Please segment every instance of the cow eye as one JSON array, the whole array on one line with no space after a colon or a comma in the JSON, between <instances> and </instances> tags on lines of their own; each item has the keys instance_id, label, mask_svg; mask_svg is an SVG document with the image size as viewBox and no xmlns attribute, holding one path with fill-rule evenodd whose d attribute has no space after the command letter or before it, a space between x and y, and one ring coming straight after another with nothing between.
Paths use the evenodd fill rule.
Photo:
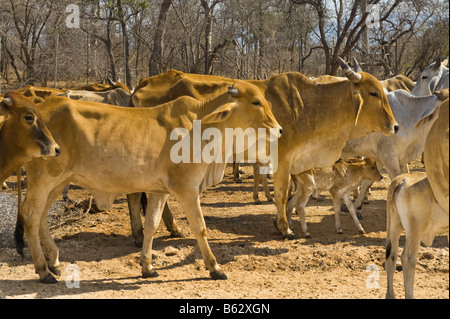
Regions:
<instances>
[{"instance_id":1,"label":"cow eye","mask_svg":"<svg viewBox=\"0 0 450 319\"><path fill-rule=\"evenodd\" d=\"M423 76L422 79L424 80L428 78L428 76Z\"/></svg>"},{"instance_id":2,"label":"cow eye","mask_svg":"<svg viewBox=\"0 0 450 319\"><path fill-rule=\"evenodd\" d=\"M25 121L30 124L33 124L34 120L35 120L33 116L29 115L25 115L27 116L24 116Z\"/></svg>"},{"instance_id":3,"label":"cow eye","mask_svg":"<svg viewBox=\"0 0 450 319\"><path fill-rule=\"evenodd\" d=\"M258 101L256 101L252 103L253 105L257 106L261 106L261 103Z\"/></svg>"},{"instance_id":4,"label":"cow eye","mask_svg":"<svg viewBox=\"0 0 450 319\"><path fill-rule=\"evenodd\" d=\"M378 94L373 92L370 92L369 94L374 97L378 97Z\"/></svg>"}]
</instances>

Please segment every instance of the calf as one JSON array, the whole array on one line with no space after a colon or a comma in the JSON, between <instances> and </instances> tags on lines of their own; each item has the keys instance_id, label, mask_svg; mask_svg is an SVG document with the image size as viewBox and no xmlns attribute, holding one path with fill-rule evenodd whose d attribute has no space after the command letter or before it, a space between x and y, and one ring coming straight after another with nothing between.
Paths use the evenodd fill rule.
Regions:
<instances>
[{"instance_id":1,"label":"calf","mask_svg":"<svg viewBox=\"0 0 450 319\"><path fill-rule=\"evenodd\" d=\"M287 215L290 223L292 210L295 207L300 216L301 227L306 237L310 237L305 220L305 207L310 197L314 191L329 191L332 197L335 214L335 224L337 233L342 234L342 230L340 221L341 201L343 199L354 221L357 228L361 234L365 233L356 215L355 208L350 198L350 192L359 185L363 179L367 179L375 181L380 180L382 177L374 160L370 158L365 159L356 159L347 161L339 160L330 167L316 168L297 174L291 176L295 186L295 190L294 194L289 200L287 206Z\"/></svg>"},{"instance_id":2,"label":"calf","mask_svg":"<svg viewBox=\"0 0 450 319\"><path fill-rule=\"evenodd\" d=\"M348 140L342 151L341 157L345 158L349 156L362 156L371 157L375 159L380 170L384 168L392 181L398 175L409 172L408 163L418 158L424 150L426 137L437 117L429 115L435 114L442 102L443 94L428 96L416 97L409 93L403 90L397 90L386 94L394 115L400 126L400 129L396 135L390 136L385 136L376 132L360 138ZM361 208L367 190L372 183L369 181L363 181L360 194L355 202L356 208Z\"/></svg>"},{"instance_id":3,"label":"calf","mask_svg":"<svg viewBox=\"0 0 450 319\"><path fill-rule=\"evenodd\" d=\"M395 298L393 286L393 277L397 259L400 236L404 228L406 236L406 243L401 258L403 269L405 293L405 298L414 298L413 289L416 261L421 240L427 247L431 245L436 235L449 232L449 221L448 216L438 203L434 195L425 172L415 172L401 175L394 179L388 191L387 204L387 229L386 252L386 261L385 265L387 274L387 298Z\"/></svg>"}]
</instances>

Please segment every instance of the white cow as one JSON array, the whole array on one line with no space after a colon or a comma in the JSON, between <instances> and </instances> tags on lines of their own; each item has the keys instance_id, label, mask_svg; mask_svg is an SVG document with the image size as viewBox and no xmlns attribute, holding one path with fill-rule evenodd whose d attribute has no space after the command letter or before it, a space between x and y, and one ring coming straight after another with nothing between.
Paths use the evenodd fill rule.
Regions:
<instances>
[{"instance_id":1,"label":"white cow","mask_svg":"<svg viewBox=\"0 0 450 319\"><path fill-rule=\"evenodd\" d=\"M420 121L436 111L442 102L438 97L434 95L430 96L416 97L404 90L395 90L386 94L393 113L400 127L399 132L395 135L389 136L385 136L376 132L364 137L349 140L344 148L342 152L342 157L359 156L371 157L375 159L380 170L384 167L391 179L403 173L409 173L408 163L413 160L418 158L424 150L426 137L434 122L435 118L428 121ZM364 180L362 185L360 194L355 202L355 207L360 208L366 192L373 182Z\"/></svg>"},{"instance_id":2,"label":"white cow","mask_svg":"<svg viewBox=\"0 0 450 319\"><path fill-rule=\"evenodd\" d=\"M426 67L418 79L416 84L411 92L412 95L417 96L427 96L431 95L435 91L447 88L449 88L449 68L444 65L448 63L448 58L442 63L439 57L435 62Z\"/></svg>"}]
</instances>

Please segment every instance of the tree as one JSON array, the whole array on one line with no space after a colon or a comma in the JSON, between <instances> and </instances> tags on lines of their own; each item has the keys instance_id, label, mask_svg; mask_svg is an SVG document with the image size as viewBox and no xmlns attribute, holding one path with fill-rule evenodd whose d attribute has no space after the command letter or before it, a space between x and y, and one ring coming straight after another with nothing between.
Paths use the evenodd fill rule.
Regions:
<instances>
[{"instance_id":1,"label":"tree","mask_svg":"<svg viewBox=\"0 0 450 319\"><path fill-rule=\"evenodd\" d=\"M54 1L40 0L27 0L18 4L13 0L9 0L10 8L5 10L5 11L10 13L20 42L20 53L18 57L26 66L24 79L30 84L34 84L36 77L35 68L37 47L42 33L52 13Z\"/></svg>"},{"instance_id":2,"label":"tree","mask_svg":"<svg viewBox=\"0 0 450 319\"><path fill-rule=\"evenodd\" d=\"M205 69L204 74L210 74L212 65L211 50L212 46L213 30L213 26L214 8L223 0L212 0L212 2L209 0L200 0L203 10L204 15L205 13L205 53L204 57L205 61Z\"/></svg>"},{"instance_id":3,"label":"tree","mask_svg":"<svg viewBox=\"0 0 450 319\"><path fill-rule=\"evenodd\" d=\"M337 60L338 56L347 56L355 47L368 27L367 19L370 12L361 12L360 8L361 4L368 5L363 1L359 1L355 0L352 2L341 0L333 0L334 8L334 12L327 7L325 0L292 0L294 4L303 5L309 5L313 7L317 13L319 37L325 56L325 74L336 75L339 67ZM386 20L397 6L403 1L401 0L389 1L389 7L379 19L380 23ZM372 0L367 3L373 5L377 5L381 1L377 0Z\"/></svg>"},{"instance_id":4,"label":"tree","mask_svg":"<svg viewBox=\"0 0 450 319\"><path fill-rule=\"evenodd\" d=\"M155 32L153 39L153 47L149 61L149 76L158 75L162 70L162 62L164 42L166 27L167 15L173 0L163 0L160 7L159 16Z\"/></svg>"}]
</instances>

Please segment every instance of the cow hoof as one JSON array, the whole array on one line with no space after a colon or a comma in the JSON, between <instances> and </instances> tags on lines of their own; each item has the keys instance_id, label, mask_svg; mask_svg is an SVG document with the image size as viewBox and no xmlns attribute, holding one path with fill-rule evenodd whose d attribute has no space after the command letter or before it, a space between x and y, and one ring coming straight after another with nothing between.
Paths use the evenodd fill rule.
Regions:
<instances>
[{"instance_id":1,"label":"cow hoof","mask_svg":"<svg viewBox=\"0 0 450 319\"><path fill-rule=\"evenodd\" d=\"M289 233L282 236L283 241L284 240L296 240L301 238L293 233Z\"/></svg>"},{"instance_id":2,"label":"cow hoof","mask_svg":"<svg viewBox=\"0 0 450 319\"><path fill-rule=\"evenodd\" d=\"M175 230L171 231L170 237L173 238L187 238L187 236L183 231L179 230Z\"/></svg>"},{"instance_id":3,"label":"cow hoof","mask_svg":"<svg viewBox=\"0 0 450 319\"><path fill-rule=\"evenodd\" d=\"M56 266L54 267L48 266L49 271L50 271L57 276L61 276L61 271L60 266Z\"/></svg>"},{"instance_id":4,"label":"cow hoof","mask_svg":"<svg viewBox=\"0 0 450 319\"><path fill-rule=\"evenodd\" d=\"M306 233L305 235L305 239L306 238L310 239L311 237L312 236L308 233Z\"/></svg>"},{"instance_id":5,"label":"cow hoof","mask_svg":"<svg viewBox=\"0 0 450 319\"><path fill-rule=\"evenodd\" d=\"M359 230L359 233L363 235L364 234L366 234L364 230L362 229L363 230Z\"/></svg>"},{"instance_id":6,"label":"cow hoof","mask_svg":"<svg viewBox=\"0 0 450 319\"><path fill-rule=\"evenodd\" d=\"M54 275L49 274L48 273L45 277L40 279L40 282L46 284L56 284L58 281L52 276Z\"/></svg>"},{"instance_id":7,"label":"cow hoof","mask_svg":"<svg viewBox=\"0 0 450 319\"><path fill-rule=\"evenodd\" d=\"M342 229L338 229L337 232L339 234L343 234L343 233Z\"/></svg>"},{"instance_id":8,"label":"cow hoof","mask_svg":"<svg viewBox=\"0 0 450 319\"><path fill-rule=\"evenodd\" d=\"M152 270L150 271L144 271L142 272L142 276L145 278L154 278L159 276L159 275L156 271Z\"/></svg>"},{"instance_id":9,"label":"cow hoof","mask_svg":"<svg viewBox=\"0 0 450 319\"><path fill-rule=\"evenodd\" d=\"M210 272L210 276L215 280L224 280L228 279L227 275L224 272L220 271L215 271L217 272Z\"/></svg>"},{"instance_id":10,"label":"cow hoof","mask_svg":"<svg viewBox=\"0 0 450 319\"><path fill-rule=\"evenodd\" d=\"M257 199L256 201L255 199L255 205L262 205L262 204L261 200Z\"/></svg>"}]
</instances>

